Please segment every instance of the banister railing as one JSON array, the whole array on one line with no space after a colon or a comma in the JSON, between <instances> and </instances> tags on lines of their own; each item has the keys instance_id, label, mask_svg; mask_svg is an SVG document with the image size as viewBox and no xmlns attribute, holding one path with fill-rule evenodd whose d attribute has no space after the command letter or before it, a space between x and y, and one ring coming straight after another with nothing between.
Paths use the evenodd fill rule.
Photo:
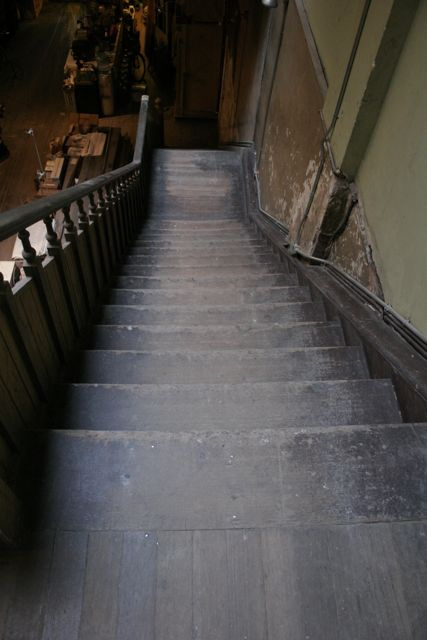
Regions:
<instances>
[{"instance_id":1,"label":"banister railing","mask_svg":"<svg viewBox=\"0 0 427 640\"><path fill-rule=\"evenodd\" d=\"M19 502L14 489L14 460L25 445L27 429L33 427L41 406L49 398L62 365L68 360L95 311L103 292L110 282L115 267L131 242L143 215L145 200L149 147L147 143L148 115L148 97L144 96L141 101L136 143L132 162L111 172L12 210L0 214L0 241L17 235L22 244L22 268L25 275L13 288L0 272L0 541L12 542L15 537L19 518ZM36 223L42 223L46 231L45 255L38 255L32 244L28 227ZM55 223L60 212L62 231L59 235Z\"/></svg>"}]
</instances>

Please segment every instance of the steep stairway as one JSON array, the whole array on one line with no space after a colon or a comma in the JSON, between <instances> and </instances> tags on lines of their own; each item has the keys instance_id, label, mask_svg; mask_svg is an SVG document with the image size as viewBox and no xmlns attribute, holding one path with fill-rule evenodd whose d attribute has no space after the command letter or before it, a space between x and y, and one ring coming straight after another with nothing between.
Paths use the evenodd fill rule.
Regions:
<instances>
[{"instance_id":1,"label":"steep stairway","mask_svg":"<svg viewBox=\"0 0 427 640\"><path fill-rule=\"evenodd\" d=\"M403 424L393 386L389 379L371 379L362 347L347 346L339 320L333 319L244 218L240 156L230 151L157 151L154 156L150 206L146 222L114 280L113 287L82 350L59 386L48 416L49 429L34 432L26 482L35 534L29 538L28 550L4 559L0 587L0 636L6 639L135 640L291 640L422 639L427 612L422 593L427 579L427 540L425 483L426 433L424 426Z\"/></svg>"}]
</instances>

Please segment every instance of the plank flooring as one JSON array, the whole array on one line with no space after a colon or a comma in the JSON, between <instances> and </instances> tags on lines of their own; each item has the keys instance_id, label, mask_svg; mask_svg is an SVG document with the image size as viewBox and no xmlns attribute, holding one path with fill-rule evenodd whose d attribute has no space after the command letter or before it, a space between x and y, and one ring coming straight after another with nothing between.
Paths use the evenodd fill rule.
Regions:
<instances>
[{"instance_id":1,"label":"plank flooring","mask_svg":"<svg viewBox=\"0 0 427 640\"><path fill-rule=\"evenodd\" d=\"M360 525L289 526L254 529L176 531L128 531L58 532L32 542L27 551L9 555L1 564L0 611L9 609L9 617L0 619L0 634L6 640L45 640L56 638L63 640L133 640L137 638L162 640L195 638L206 640L245 638L252 640L307 638L350 640L373 638L380 640L425 639L425 585L427 578L427 526L422 521Z\"/></svg>"}]
</instances>

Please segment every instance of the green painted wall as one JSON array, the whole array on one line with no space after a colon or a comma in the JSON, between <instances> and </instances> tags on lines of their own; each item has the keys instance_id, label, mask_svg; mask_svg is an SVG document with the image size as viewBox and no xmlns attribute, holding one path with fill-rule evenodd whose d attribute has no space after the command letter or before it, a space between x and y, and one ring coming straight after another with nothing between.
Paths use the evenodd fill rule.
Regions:
<instances>
[{"instance_id":1,"label":"green painted wall","mask_svg":"<svg viewBox=\"0 0 427 640\"><path fill-rule=\"evenodd\" d=\"M374 255L387 301L400 313L411 320L416 327L427 334L427 105L427 0L422 0L407 39L368 148L356 178L362 197L374 244Z\"/></svg>"},{"instance_id":2,"label":"green painted wall","mask_svg":"<svg viewBox=\"0 0 427 640\"><path fill-rule=\"evenodd\" d=\"M345 70L350 54L353 42L363 8L364 0L304 0L304 4L325 72L328 84L328 89L323 110L326 122L329 124L336 104Z\"/></svg>"}]
</instances>

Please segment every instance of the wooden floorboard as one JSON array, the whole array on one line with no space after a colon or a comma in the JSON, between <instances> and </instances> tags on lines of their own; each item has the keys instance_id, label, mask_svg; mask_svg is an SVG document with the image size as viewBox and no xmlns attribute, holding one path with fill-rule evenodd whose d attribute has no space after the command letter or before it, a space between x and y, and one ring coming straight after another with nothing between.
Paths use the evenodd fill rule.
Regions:
<instances>
[{"instance_id":1,"label":"wooden floorboard","mask_svg":"<svg viewBox=\"0 0 427 640\"><path fill-rule=\"evenodd\" d=\"M340 640L424 640L427 605L424 588L427 577L427 522L404 522L354 525L298 526L256 529L116 532L90 532L87 549L85 536L76 532L48 533L31 544L31 549L1 559L0 586L0 611L7 611L1 637L5 640L84 640L90 639L145 640L230 640L305 639Z\"/></svg>"},{"instance_id":2,"label":"wooden floorboard","mask_svg":"<svg viewBox=\"0 0 427 640\"><path fill-rule=\"evenodd\" d=\"M181 531L163 531L158 534L158 544L159 542L155 609L156 607L154 638L158 640L186 640L193 637L192 611L193 597L193 532Z\"/></svg>"},{"instance_id":3,"label":"wooden floorboard","mask_svg":"<svg viewBox=\"0 0 427 640\"><path fill-rule=\"evenodd\" d=\"M157 535L150 532L139 531L135 532L127 532L123 534L121 570L118 594L119 604L119 615L116 638L118 640L152 640L155 636L155 623L158 555L159 545Z\"/></svg>"},{"instance_id":4,"label":"wooden floorboard","mask_svg":"<svg viewBox=\"0 0 427 640\"><path fill-rule=\"evenodd\" d=\"M87 565L80 625L79 640L91 640L96 637L106 640L115 640L119 613L118 604L118 597L122 556L123 536L122 532L111 532L102 531L89 533L87 556Z\"/></svg>"},{"instance_id":5,"label":"wooden floorboard","mask_svg":"<svg viewBox=\"0 0 427 640\"><path fill-rule=\"evenodd\" d=\"M49 588L47 593L44 626L41 640L48 640L54 638L62 638L66 640L77 640L79 636L80 619L85 582L88 536L87 532L64 531L56 533L52 554L50 570Z\"/></svg>"}]
</instances>

